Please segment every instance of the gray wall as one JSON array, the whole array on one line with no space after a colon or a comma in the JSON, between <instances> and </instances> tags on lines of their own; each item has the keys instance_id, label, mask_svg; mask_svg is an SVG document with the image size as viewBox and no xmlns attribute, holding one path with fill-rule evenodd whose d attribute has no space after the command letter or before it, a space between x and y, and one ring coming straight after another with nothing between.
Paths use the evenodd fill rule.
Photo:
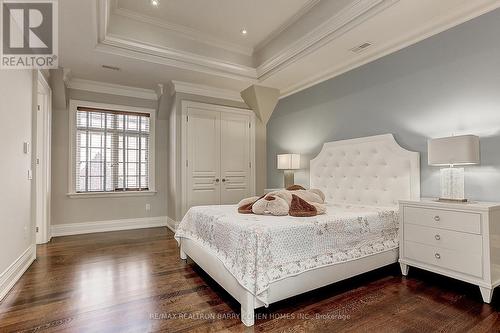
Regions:
<instances>
[{"instance_id":1,"label":"gray wall","mask_svg":"<svg viewBox=\"0 0 500 333\"><path fill-rule=\"evenodd\" d=\"M466 195L474 199L500 201L500 103L500 11L499 9L393 54L281 100L267 125L268 169L268 187L282 187L282 173L276 169L276 154L288 152L302 153L304 169L296 173L296 183L309 185L309 159L316 156L324 142L393 132L397 141L406 149L421 152L421 179L423 196L439 196L439 169L427 166L426 139L457 134L475 134L481 137L481 166L466 168Z\"/></svg>"},{"instance_id":2,"label":"gray wall","mask_svg":"<svg viewBox=\"0 0 500 333\"><path fill-rule=\"evenodd\" d=\"M69 127L69 109L53 110L52 164L52 225L135 218L165 216L167 215L166 197L167 143L167 120L161 119L156 119L155 161L156 165L155 173L157 193L153 196L104 198L70 198L66 195L68 191ZM75 90L69 90L69 98L79 100L157 109L156 101L104 94L93 93ZM145 206L148 202L151 206L151 211L146 211Z\"/></svg>"}]
</instances>

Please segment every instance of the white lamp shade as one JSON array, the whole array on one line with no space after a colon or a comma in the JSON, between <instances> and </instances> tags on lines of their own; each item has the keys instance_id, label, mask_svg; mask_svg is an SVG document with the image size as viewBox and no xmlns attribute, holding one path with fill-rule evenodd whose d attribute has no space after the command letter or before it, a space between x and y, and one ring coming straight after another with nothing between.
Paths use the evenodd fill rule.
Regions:
<instances>
[{"instance_id":1,"label":"white lamp shade","mask_svg":"<svg viewBox=\"0 0 500 333\"><path fill-rule=\"evenodd\" d=\"M480 152L479 137L474 135L464 135L460 136L455 136L428 140L428 164L435 166L466 165L480 164Z\"/></svg>"},{"instance_id":2,"label":"white lamp shade","mask_svg":"<svg viewBox=\"0 0 500 333\"><path fill-rule=\"evenodd\" d=\"M288 170L300 169L300 155L298 154L279 154L281 155L277 155L277 169Z\"/></svg>"}]
</instances>

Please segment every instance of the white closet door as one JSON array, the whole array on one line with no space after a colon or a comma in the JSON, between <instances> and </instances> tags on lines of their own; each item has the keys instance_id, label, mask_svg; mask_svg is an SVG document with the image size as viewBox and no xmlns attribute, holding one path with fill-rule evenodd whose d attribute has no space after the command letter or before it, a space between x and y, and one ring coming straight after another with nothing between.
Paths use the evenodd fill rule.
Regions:
<instances>
[{"instance_id":1,"label":"white closet door","mask_svg":"<svg viewBox=\"0 0 500 333\"><path fill-rule=\"evenodd\" d=\"M250 180L251 176L250 169L250 117L245 115L226 113L222 112L220 124L221 128L221 204L233 204L237 203L242 199L249 196L250 192Z\"/></svg>"},{"instance_id":2,"label":"white closet door","mask_svg":"<svg viewBox=\"0 0 500 333\"><path fill-rule=\"evenodd\" d=\"M221 187L220 174L220 112L203 109L193 108L189 108L188 112L187 133L187 150L188 154L187 179L187 209L193 206L219 204Z\"/></svg>"}]
</instances>

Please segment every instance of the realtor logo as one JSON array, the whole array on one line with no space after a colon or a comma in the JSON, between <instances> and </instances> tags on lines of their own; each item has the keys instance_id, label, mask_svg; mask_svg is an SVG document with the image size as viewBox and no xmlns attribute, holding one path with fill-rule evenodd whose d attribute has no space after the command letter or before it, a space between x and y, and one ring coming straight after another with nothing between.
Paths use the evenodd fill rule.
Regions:
<instances>
[{"instance_id":1,"label":"realtor logo","mask_svg":"<svg viewBox=\"0 0 500 333\"><path fill-rule=\"evenodd\" d=\"M58 64L57 49L58 51L57 28L57 0L33 0L29 1L13 0L0 1L1 5L2 29L1 40L1 57L0 68L5 69L32 69L57 68Z\"/></svg>"}]
</instances>

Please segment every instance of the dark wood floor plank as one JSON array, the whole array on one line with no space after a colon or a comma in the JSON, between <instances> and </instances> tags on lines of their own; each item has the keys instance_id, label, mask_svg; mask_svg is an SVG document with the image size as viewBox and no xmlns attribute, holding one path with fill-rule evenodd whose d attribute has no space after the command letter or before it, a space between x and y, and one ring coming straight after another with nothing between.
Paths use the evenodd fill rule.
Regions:
<instances>
[{"instance_id":1,"label":"dark wood floor plank","mask_svg":"<svg viewBox=\"0 0 500 333\"><path fill-rule=\"evenodd\" d=\"M430 273L412 269L408 278L402 278L396 265L385 268L271 305L256 312L256 326L246 329L239 320L239 304L196 265L179 260L177 245L171 232L164 228L145 229L54 238L50 244L37 246L38 258L0 305L0 332L233 332L478 332L500 332L499 297L494 298L492 305L483 304L477 287Z\"/></svg>"}]
</instances>

